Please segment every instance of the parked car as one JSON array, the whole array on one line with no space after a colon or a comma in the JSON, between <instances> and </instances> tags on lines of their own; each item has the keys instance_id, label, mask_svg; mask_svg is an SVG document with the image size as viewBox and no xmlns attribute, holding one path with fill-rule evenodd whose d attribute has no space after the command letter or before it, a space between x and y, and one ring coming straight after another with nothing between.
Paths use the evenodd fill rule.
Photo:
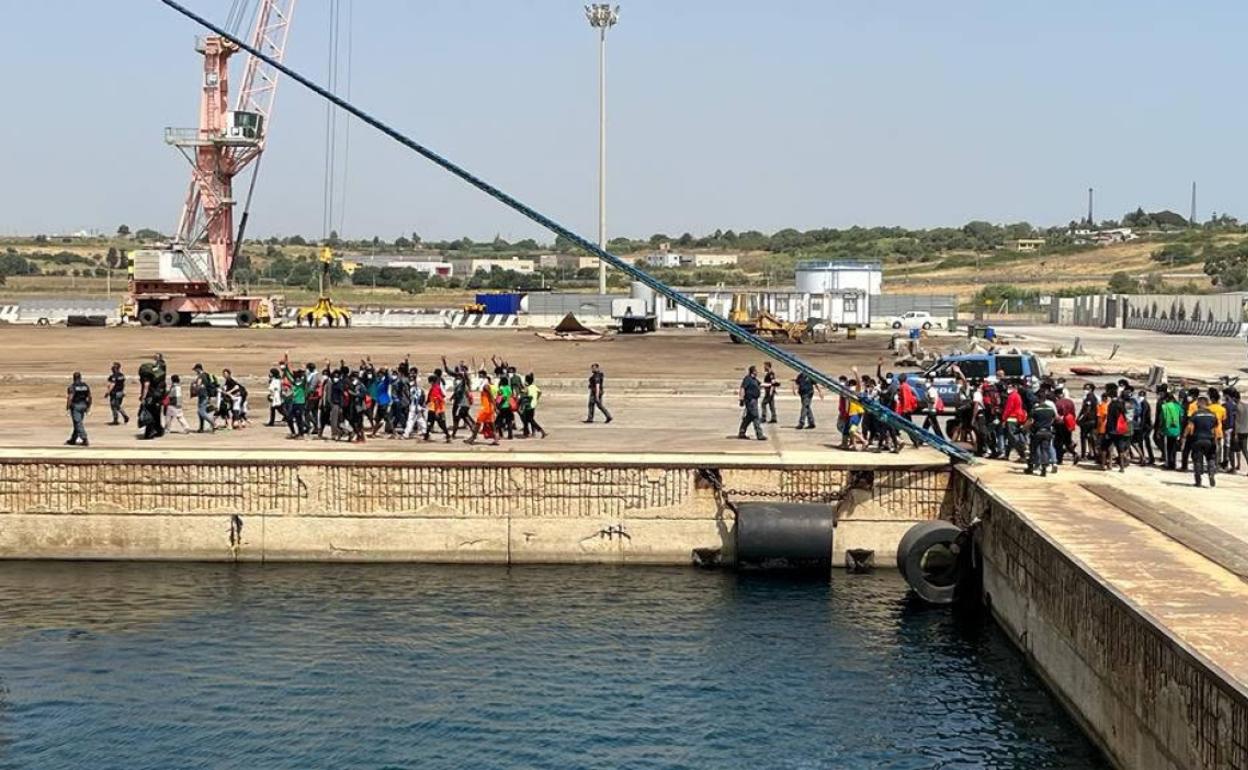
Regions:
<instances>
[{"instance_id":1,"label":"parked car","mask_svg":"<svg viewBox=\"0 0 1248 770\"><path fill-rule=\"evenodd\" d=\"M946 407L946 411L952 411L957 396L957 379L953 371L955 366L973 386L977 386L990 377L995 378L998 371L1002 372L1007 381L1020 381L1026 378L1044 376L1043 364L1033 353L1026 351L978 353L944 356L924 372L906 374L907 380L921 397L926 389L926 381L929 376L933 378L934 386Z\"/></svg>"},{"instance_id":2,"label":"parked car","mask_svg":"<svg viewBox=\"0 0 1248 770\"><path fill-rule=\"evenodd\" d=\"M893 317L888 320L889 325L894 329L917 329L930 330L935 325L935 321L929 312L925 311L909 311L900 316Z\"/></svg>"}]
</instances>

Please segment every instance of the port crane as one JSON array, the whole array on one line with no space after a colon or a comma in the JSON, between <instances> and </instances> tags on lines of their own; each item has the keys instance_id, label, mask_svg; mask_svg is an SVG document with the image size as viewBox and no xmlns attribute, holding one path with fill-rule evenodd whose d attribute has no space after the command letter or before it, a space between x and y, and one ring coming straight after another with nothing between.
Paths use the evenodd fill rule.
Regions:
<instances>
[{"instance_id":1,"label":"port crane","mask_svg":"<svg viewBox=\"0 0 1248 770\"><path fill-rule=\"evenodd\" d=\"M231 314L239 326L270 322L278 313L276 297L251 296L237 291L232 273L245 230L249 206L273 114L274 100L296 0L258 0L248 47L229 34L212 34L196 38L195 49L203 58L199 125L193 128L166 128L165 141L181 152L191 165L191 179L172 241L162 248L130 252L131 277L122 317L146 326L186 326L195 316ZM237 98L231 107L229 81L231 57L245 48L247 54ZM234 179L250 167L253 174L236 232Z\"/></svg>"}]
</instances>

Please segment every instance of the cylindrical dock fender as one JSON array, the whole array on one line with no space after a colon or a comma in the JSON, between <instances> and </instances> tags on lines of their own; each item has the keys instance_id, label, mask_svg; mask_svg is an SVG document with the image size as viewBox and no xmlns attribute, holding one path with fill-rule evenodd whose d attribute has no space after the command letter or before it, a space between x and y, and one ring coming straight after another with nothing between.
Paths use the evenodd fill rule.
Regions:
<instances>
[{"instance_id":1,"label":"cylindrical dock fender","mask_svg":"<svg viewBox=\"0 0 1248 770\"><path fill-rule=\"evenodd\" d=\"M910 528L898 543L897 564L902 575L918 596L929 603L938 604L950 604L957 598L959 585L965 576L966 564L962 551L967 542L964 531L952 523L941 520L921 522Z\"/></svg>"},{"instance_id":2,"label":"cylindrical dock fender","mask_svg":"<svg viewBox=\"0 0 1248 770\"><path fill-rule=\"evenodd\" d=\"M745 502L736 504L736 563L738 567L770 569L830 569L834 531L834 510L832 506L821 504L770 502Z\"/></svg>"}]
</instances>

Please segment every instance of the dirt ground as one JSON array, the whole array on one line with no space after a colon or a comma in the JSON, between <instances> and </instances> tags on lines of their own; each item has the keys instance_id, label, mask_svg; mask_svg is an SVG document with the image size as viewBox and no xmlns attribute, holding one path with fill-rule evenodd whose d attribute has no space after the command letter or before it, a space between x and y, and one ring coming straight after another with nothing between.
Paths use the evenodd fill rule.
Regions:
<instances>
[{"instance_id":1,"label":"dirt ground","mask_svg":"<svg viewBox=\"0 0 1248 770\"><path fill-rule=\"evenodd\" d=\"M538 417L551 434L549 440L507 443L502 450L775 452L826 447L835 443L835 397L816 403L817 431L796 431L797 399L788 394L792 372L781 368L780 423L767 426L768 443L735 440L740 411L733 391L748 364L762 364L762 358L748 346L734 344L723 334L696 331L639 336L620 336L597 342L549 342L523 330L277 329L212 329L87 328L0 326L0 446L57 446L69 436L69 422L64 410L64 391L73 370L83 371L97 399L87 424L94 446L143 447L132 428L106 426L109 419L104 379L113 360L121 362L129 379L127 404L133 416L138 388L136 368L158 351L165 355L171 371L189 381L195 362L215 372L228 367L247 384L256 423L267 417L264 382L267 370L289 350L293 362L345 360L353 366L366 356L379 365L394 365L406 355L424 371L440 364L440 355L477 365L495 355L537 375L547 390ZM864 334L858 338L790 348L827 373L842 373L854 365L873 371L878 356L887 354L888 334ZM283 429L256 426L244 431L221 431L213 435L171 436L163 446L308 449L333 443L287 441ZM616 418L611 425L585 425L585 378L593 362L599 362L607 375L606 402ZM377 440L364 448L394 449L395 441ZM188 404L186 417L194 429L194 404Z\"/></svg>"}]
</instances>

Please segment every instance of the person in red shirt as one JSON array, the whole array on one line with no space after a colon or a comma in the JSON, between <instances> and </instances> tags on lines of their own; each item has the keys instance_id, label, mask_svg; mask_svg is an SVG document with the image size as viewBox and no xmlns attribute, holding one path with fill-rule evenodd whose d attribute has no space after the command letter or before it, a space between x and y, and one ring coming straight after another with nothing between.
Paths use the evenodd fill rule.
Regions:
<instances>
[{"instance_id":1,"label":"person in red shirt","mask_svg":"<svg viewBox=\"0 0 1248 770\"><path fill-rule=\"evenodd\" d=\"M1077 464L1079 454L1073 443L1073 435L1077 422L1076 406L1065 388L1061 387L1057 393L1058 397L1055 404L1058 417L1055 427L1054 439L1056 463L1061 466L1065 454L1070 453L1072 464Z\"/></svg>"},{"instance_id":2,"label":"person in red shirt","mask_svg":"<svg viewBox=\"0 0 1248 770\"><path fill-rule=\"evenodd\" d=\"M435 374L428 377L429 388L426 396L427 414L427 420L423 440L428 441L435 425L440 427L445 437L445 441L449 443L451 438L445 418L446 406L446 400L440 377Z\"/></svg>"},{"instance_id":3,"label":"person in red shirt","mask_svg":"<svg viewBox=\"0 0 1248 770\"><path fill-rule=\"evenodd\" d=\"M1006 442L1004 459L1008 461L1011 449L1017 450L1020 460L1026 460L1026 446L1023 438L1021 426L1027 422L1028 417L1023 405L1022 398L1016 385L1012 383L1008 386L1007 394L1002 414L1002 421L1004 426Z\"/></svg>"}]
</instances>

